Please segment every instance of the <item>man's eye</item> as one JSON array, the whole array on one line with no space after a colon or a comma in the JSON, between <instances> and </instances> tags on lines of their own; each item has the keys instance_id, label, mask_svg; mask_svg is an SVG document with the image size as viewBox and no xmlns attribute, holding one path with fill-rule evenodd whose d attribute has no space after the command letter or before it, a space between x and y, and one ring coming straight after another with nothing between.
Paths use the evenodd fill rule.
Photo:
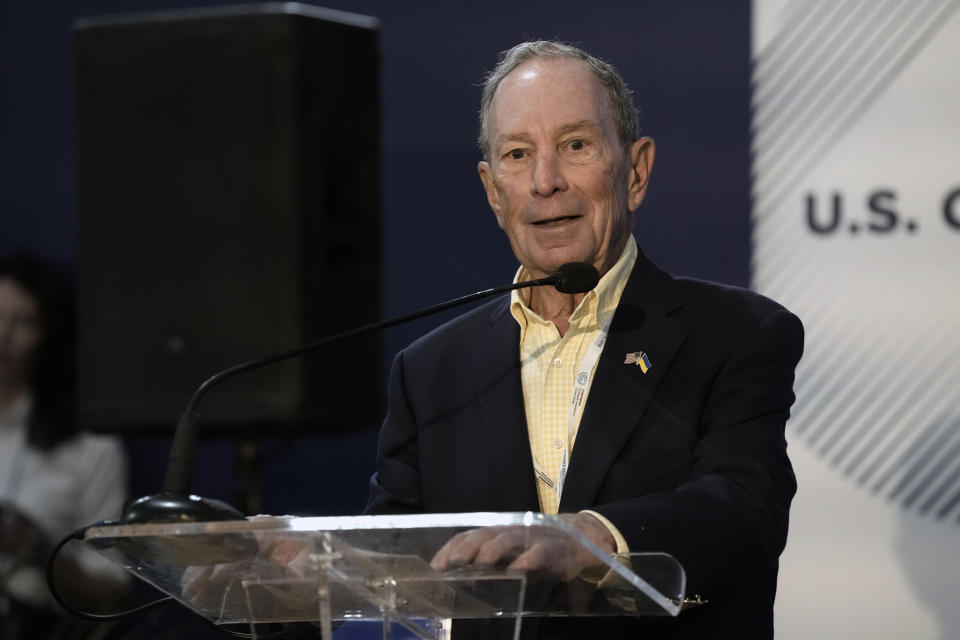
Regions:
<instances>
[{"instance_id":1,"label":"man's eye","mask_svg":"<svg viewBox=\"0 0 960 640\"><path fill-rule=\"evenodd\" d=\"M585 142L580 139L574 139L569 142L569 146L572 150L577 151L582 150L585 146Z\"/></svg>"},{"instance_id":2,"label":"man's eye","mask_svg":"<svg viewBox=\"0 0 960 640\"><path fill-rule=\"evenodd\" d=\"M520 160L524 158L525 154L524 150L520 149L514 149L509 152L510 158L516 160Z\"/></svg>"}]
</instances>

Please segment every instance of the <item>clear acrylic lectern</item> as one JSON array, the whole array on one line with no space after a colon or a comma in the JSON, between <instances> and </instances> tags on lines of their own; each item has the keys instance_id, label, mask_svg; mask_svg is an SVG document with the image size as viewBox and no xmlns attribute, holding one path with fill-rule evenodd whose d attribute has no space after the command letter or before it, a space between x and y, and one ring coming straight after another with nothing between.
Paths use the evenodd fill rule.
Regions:
<instances>
[{"instance_id":1,"label":"clear acrylic lectern","mask_svg":"<svg viewBox=\"0 0 960 640\"><path fill-rule=\"evenodd\" d=\"M513 620L515 639L524 616L609 616L676 615L681 608L686 580L680 564L668 554L651 553L609 556L560 518L532 513L467 513L346 517L255 517L244 521L152 524L92 527L85 534L86 543L215 624L249 624L252 637L257 638L257 623L314 622L318 637L329 640L342 622L357 621L382 624L382 636L389 639L392 628L398 625L419 639L451 639L451 620L463 618L497 618ZM585 551L597 559L590 576L565 581L545 570L532 574L495 568L467 566L443 572L431 568L430 560L454 534L481 527L500 527L526 549L537 543L550 554L560 549Z\"/></svg>"}]
</instances>

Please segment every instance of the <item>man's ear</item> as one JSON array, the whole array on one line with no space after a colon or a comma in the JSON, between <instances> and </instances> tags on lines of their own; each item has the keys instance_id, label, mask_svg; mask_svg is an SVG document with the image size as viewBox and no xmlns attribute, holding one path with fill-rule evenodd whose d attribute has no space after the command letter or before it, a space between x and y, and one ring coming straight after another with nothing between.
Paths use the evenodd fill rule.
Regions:
<instances>
[{"instance_id":1,"label":"man's ear","mask_svg":"<svg viewBox=\"0 0 960 640\"><path fill-rule=\"evenodd\" d=\"M628 207L631 212L636 211L644 199L653 165L655 152L655 145L653 139L648 137L641 137L631 145L629 156L631 165L628 181Z\"/></svg>"},{"instance_id":2,"label":"man's ear","mask_svg":"<svg viewBox=\"0 0 960 640\"><path fill-rule=\"evenodd\" d=\"M495 183L489 163L485 161L479 161L477 169L486 193L488 202L496 217L498 225L503 229L503 224L501 212L501 200L500 195Z\"/></svg>"}]
</instances>

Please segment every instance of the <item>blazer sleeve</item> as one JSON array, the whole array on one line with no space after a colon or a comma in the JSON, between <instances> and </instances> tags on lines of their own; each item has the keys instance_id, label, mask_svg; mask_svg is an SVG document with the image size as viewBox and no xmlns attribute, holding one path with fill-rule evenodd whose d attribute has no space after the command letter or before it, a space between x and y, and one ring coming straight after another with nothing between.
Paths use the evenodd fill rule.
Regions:
<instances>
[{"instance_id":1,"label":"blazer sleeve","mask_svg":"<svg viewBox=\"0 0 960 640\"><path fill-rule=\"evenodd\" d=\"M377 472L370 478L368 502L364 510L364 514L389 514L418 513L423 511L419 462L418 434L412 408L407 395L404 367L405 352L401 351L394 359L391 369L388 390L388 410L380 432L377 453Z\"/></svg>"},{"instance_id":2,"label":"blazer sleeve","mask_svg":"<svg viewBox=\"0 0 960 640\"><path fill-rule=\"evenodd\" d=\"M775 564L786 542L789 504L796 490L796 480L786 453L785 426L793 400L794 369L803 351L803 328L798 318L778 306L738 343L711 384L701 415L700 436L694 447L692 467L681 483L673 489L592 507L617 526L633 551L666 551L678 559L687 571L687 591L709 597L711 592Z\"/></svg>"}]
</instances>

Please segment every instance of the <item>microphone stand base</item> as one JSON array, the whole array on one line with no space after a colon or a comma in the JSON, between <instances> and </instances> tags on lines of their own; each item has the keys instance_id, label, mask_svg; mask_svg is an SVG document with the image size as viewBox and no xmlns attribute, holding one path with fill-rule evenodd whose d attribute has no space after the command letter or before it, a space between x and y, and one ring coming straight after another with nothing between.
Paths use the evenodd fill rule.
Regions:
<instances>
[{"instance_id":1,"label":"microphone stand base","mask_svg":"<svg viewBox=\"0 0 960 640\"><path fill-rule=\"evenodd\" d=\"M141 497L127 503L119 520L119 524L145 524L149 523L198 522L237 520L242 520L246 517L233 507L219 500L202 498L194 495L183 496L169 492L160 493Z\"/></svg>"}]
</instances>

